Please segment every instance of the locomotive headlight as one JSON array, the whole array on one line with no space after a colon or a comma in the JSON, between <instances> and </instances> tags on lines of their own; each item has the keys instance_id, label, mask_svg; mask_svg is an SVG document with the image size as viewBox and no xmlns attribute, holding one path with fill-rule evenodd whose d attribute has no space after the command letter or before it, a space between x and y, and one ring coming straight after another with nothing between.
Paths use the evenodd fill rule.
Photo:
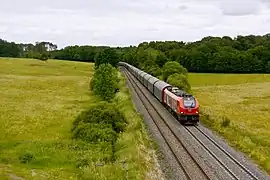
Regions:
<instances>
[{"instance_id":1,"label":"locomotive headlight","mask_svg":"<svg viewBox=\"0 0 270 180\"><path fill-rule=\"evenodd\" d=\"M196 111L196 114L198 114L198 111Z\"/></svg>"},{"instance_id":2,"label":"locomotive headlight","mask_svg":"<svg viewBox=\"0 0 270 180\"><path fill-rule=\"evenodd\" d=\"M182 114L185 112L180 112Z\"/></svg>"}]
</instances>

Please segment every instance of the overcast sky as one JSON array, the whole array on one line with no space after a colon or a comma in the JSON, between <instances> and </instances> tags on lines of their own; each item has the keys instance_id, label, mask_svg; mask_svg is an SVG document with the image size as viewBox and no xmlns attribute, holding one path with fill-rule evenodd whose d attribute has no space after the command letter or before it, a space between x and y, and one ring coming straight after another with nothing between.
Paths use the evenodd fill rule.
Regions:
<instances>
[{"instance_id":1,"label":"overcast sky","mask_svg":"<svg viewBox=\"0 0 270 180\"><path fill-rule=\"evenodd\" d=\"M90 45L104 45L119 46L138 45L141 41L161 40L194 41L206 36L223 36L225 35L233 37L240 34L245 35L251 34L262 35L270 32L270 0L42 0L0 0L0 38L10 41L26 43L33 43L37 41L49 41L57 44L59 48L69 45Z\"/></svg>"}]
</instances>

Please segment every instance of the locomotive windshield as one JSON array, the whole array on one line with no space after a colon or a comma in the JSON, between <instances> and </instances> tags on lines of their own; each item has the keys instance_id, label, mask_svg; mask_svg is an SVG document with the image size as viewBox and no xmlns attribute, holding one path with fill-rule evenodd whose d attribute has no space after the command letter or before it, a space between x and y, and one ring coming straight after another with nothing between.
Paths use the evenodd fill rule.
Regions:
<instances>
[{"instance_id":1,"label":"locomotive windshield","mask_svg":"<svg viewBox=\"0 0 270 180\"><path fill-rule=\"evenodd\" d=\"M193 98L184 98L184 106L187 108L194 108L196 105L195 99Z\"/></svg>"}]
</instances>

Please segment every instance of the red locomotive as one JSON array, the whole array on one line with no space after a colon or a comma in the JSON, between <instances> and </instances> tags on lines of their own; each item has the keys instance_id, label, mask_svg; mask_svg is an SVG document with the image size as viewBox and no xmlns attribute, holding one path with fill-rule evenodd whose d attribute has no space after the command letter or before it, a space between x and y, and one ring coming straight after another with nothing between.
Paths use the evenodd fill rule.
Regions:
<instances>
[{"instance_id":1,"label":"red locomotive","mask_svg":"<svg viewBox=\"0 0 270 180\"><path fill-rule=\"evenodd\" d=\"M167 109L174 114L181 124L182 123L187 123L189 122L194 123L198 123L199 121L199 104L196 98L189 94L181 90L176 87L167 87L164 91L164 98L163 102Z\"/></svg>"}]
</instances>

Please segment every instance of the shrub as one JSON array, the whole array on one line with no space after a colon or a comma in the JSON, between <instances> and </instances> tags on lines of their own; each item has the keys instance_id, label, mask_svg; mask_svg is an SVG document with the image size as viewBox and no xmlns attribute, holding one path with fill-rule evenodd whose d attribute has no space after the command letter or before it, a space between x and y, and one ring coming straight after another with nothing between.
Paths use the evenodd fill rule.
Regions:
<instances>
[{"instance_id":1,"label":"shrub","mask_svg":"<svg viewBox=\"0 0 270 180\"><path fill-rule=\"evenodd\" d=\"M163 80L167 82L168 77L171 75L172 75L176 73L182 74L186 76L187 76L188 72L186 68L185 68L177 62L175 61L171 61L167 62L163 67L162 70Z\"/></svg>"},{"instance_id":2,"label":"shrub","mask_svg":"<svg viewBox=\"0 0 270 180\"><path fill-rule=\"evenodd\" d=\"M46 52L41 53L32 51L28 51L30 52L25 53L24 57L28 58L32 58L40 60L45 61L49 59L49 54Z\"/></svg>"},{"instance_id":3,"label":"shrub","mask_svg":"<svg viewBox=\"0 0 270 180\"><path fill-rule=\"evenodd\" d=\"M106 102L100 102L100 103L92 105L87 111L85 111L78 116L73 123L72 132L76 129L80 122L87 123L104 124L111 125L112 129L116 132L119 133L123 131L126 125L126 121L124 115L120 112L115 104L113 104Z\"/></svg>"},{"instance_id":4,"label":"shrub","mask_svg":"<svg viewBox=\"0 0 270 180\"><path fill-rule=\"evenodd\" d=\"M88 166L89 166L89 164L88 159L82 158L81 159L77 159L75 165L76 168L82 168Z\"/></svg>"},{"instance_id":5,"label":"shrub","mask_svg":"<svg viewBox=\"0 0 270 180\"><path fill-rule=\"evenodd\" d=\"M41 53L39 57L36 58L43 61L49 60L48 59L48 55L43 53L42 54Z\"/></svg>"},{"instance_id":6,"label":"shrub","mask_svg":"<svg viewBox=\"0 0 270 180\"><path fill-rule=\"evenodd\" d=\"M92 143L106 144L106 149L110 152L108 157L103 159L106 161L114 161L116 157L115 158L115 153L116 149L115 146L119 133L123 132L126 125L126 121L124 116L117 108L116 104L112 104L107 102L100 102L100 103L93 105L87 110L83 112L77 117L73 123L72 132L72 138L81 140L85 142ZM81 166L80 161L78 165Z\"/></svg>"},{"instance_id":7,"label":"shrub","mask_svg":"<svg viewBox=\"0 0 270 180\"><path fill-rule=\"evenodd\" d=\"M118 86L119 80L118 76L117 75L117 70L114 68L109 64L101 64L98 69L96 69L92 79L91 78L90 84L90 88L94 93L95 94L99 96L104 100L109 101L114 98L115 94L119 88Z\"/></svg>"},{"instance_id":8,"label":"shrub","mask_svg":"<svg viewBox=\"0 0 270 180\"><path fill-rule=\"evenodd\" d=\"M97 124L83 123L79 123L79 124L75 130L73 131L73 135L72 137L76 139L80 139L89 143L110 142L115 142L117 138L116 132L114 131L110 125L106 124Z\"/></svg>"},{"instance_id":9,"label":"shrub","mask_svg":"<svg viewBox=\"0 0 270 180\"><path fill-rule=\"evenodd\" d=\"M225 116L226 117L223 117L221 124L222 127L228 127L229 126L231 121L230 120L230 119Z\"/></svg>"},{"instance_id":10,"label":"shrub","mask_svg":"<svg viewBox=\"0 0 270 180\"><path fill-rule=\"evenodd\" d=\"M191 85L190 85L186 76L182 74L175 73L175 74L169 76L168 81L168 83L185 91L188 92L191 90Z\"/></svg>"},{"instance_id":11,"label":"shrub","mask_svg":"<svg viewBox=\"0 0 270 180\"><path fill-rule=\"evenodd\" d=\"M35 159L33 154L30 152L26 152L22 154L19 156L19 158L20 162L24 164L28 163L33 160Z\"/></svg>"}]
</instances>

